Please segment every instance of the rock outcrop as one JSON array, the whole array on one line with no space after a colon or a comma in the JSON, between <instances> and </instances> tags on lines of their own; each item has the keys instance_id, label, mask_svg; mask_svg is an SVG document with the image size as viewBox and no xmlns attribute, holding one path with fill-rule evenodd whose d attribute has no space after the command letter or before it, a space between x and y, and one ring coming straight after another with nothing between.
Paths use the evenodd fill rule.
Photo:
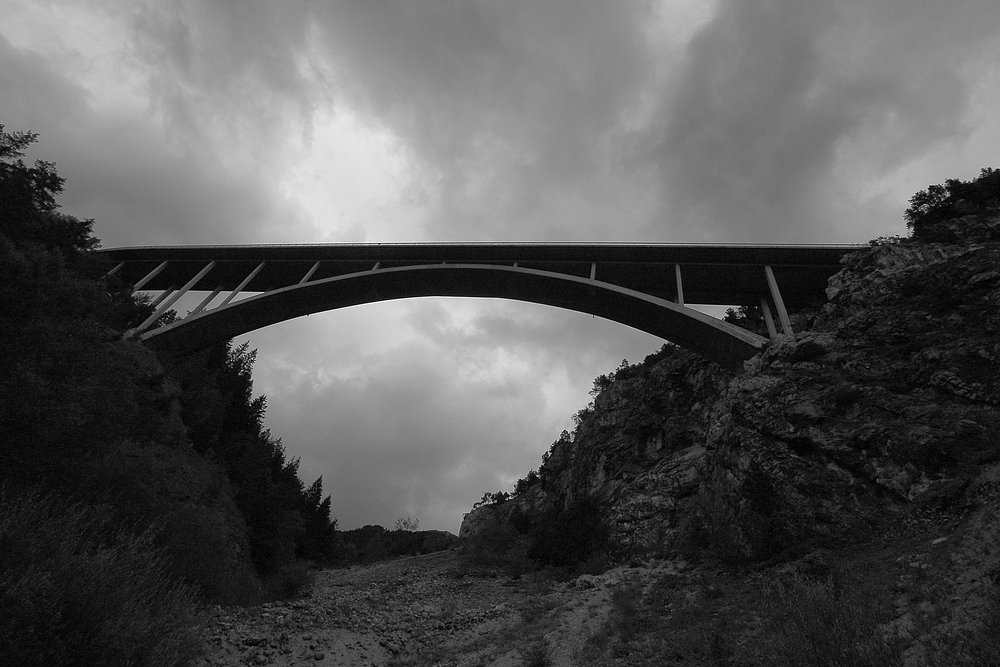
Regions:
<instances>
[{"instance_id":1,"label":"rock outcrop","mask_svg":"<svg viewBox=\"0 0 1000 667\"><path fill-rule=\"evenodd\" d=\"M586 498L598 504L620 554L649 555L694 548L709 550L735 563L760 562L788 550L861 539L876 527L917 507L960 507L967 489L983 486L977 479L1000 450L1000 217L953 220L955 244L923 244L912 239L878 244L844 257L844 269L830 280L827 305L793 315L797 335L778 339L736 376L685 351L668 347L639 364L619 368L612 376L597 380L593 404L577 414L578 428L554 443L538 472L538 480L506 503L478 508L465 517L463 537L509 519L515 506L523 516L570 507Z\"/></svg>"}]
</instances>

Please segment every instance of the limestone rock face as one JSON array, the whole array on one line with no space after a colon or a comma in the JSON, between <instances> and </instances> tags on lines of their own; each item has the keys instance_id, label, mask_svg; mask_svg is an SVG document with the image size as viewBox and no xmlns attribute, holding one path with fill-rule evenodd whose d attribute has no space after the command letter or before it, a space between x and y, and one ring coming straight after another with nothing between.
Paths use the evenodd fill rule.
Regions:
<instances>
[{"instance_id":1,"label":"limestone rock face","mask_svg":"<svg viewBox=\"0 0 1000 667\"><path fill-rule=\"evenodd\" d=\"M506 502L477 506L463 517L459 535L460 539L472 537L491 527L509 525L513 515L519 512L527 514L538 511L544 506L544 495L539 487L534 487L526 492Z\"/></svg>"},{"instance_id":2,"label":"limestone rock face","mask_svg":"<svg viewBox=\"0 0 1000 667\"><path fill-rule=\"evenodd\" d=\"M668 348L595 384L595 401L577 415L578 428L555 442L539 470L539 482L503 505L482 507L468 515L461 531L464 537L514 511L539 512L589 499L600 504L614 540L630 554L661 553L691 542L726 552L743 561L758 561L798 544L829 543L860 537L880 519L920 502L938 506L958 503L983 464L1000 454L1000 281L1000 218L956 219L955 244L919 244L910 240L869 247L845 257L843 270L830 280L826 305L794 315L797 335L778 339L736 376L685 351Z\"/></svg>"}]
</instances>

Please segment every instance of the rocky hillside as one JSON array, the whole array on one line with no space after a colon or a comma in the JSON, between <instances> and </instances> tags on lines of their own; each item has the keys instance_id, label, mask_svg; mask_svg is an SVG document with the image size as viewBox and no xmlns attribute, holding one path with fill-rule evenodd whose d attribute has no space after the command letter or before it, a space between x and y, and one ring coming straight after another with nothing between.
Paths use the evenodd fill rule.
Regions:
<instances>
[{"instance_id":1,"label":"rocky hillside","mask_svg":"<svg viewBox=\"0 0 1000 667\"><path fill-rule=\"evenodd\" d=\"M824 307L794 314L795 336L780 338L736 376L683 350L669 348L596 381L593 404L576 415L578 427L555 442L537 473L521 481L513 498L479 507L466 516L461 532L465 538L503 524L522 531L542 516L564 513L584 502L595 504L609 532L608 548L620 557L700 552L713 554L729 565L746 565L815 548L859 541L921 508L979 514L998 503L992 483L1000 442L1000 217L969 216L942 223L950 243L893 239L845 256L844 267L830 282Z\"/></svg>"}]
</instances>

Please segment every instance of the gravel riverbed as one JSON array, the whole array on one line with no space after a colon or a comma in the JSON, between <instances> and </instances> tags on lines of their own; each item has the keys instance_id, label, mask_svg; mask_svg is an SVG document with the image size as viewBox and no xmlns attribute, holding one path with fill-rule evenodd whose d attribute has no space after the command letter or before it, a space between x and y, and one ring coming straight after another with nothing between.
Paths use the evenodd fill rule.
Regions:
<instances>
[{"instance_id":1,"label":"gravel riverbed","mask_svg":"<svg viewBox=\"0 0 1000 667\"><path fill-rule=\"evenodd\" d=\"M308 593L300 599L247 607L213 607L204 630L205 664L226 667L241 665L310 665L323 666L440 665L498 667L521 665L530 648L543 642L554 665L571 665L575 651L606 616L610 588L617 579L614 572L597 577L586 576L561 584L529 576L519 579L479 576L461 567L454 552L443 552L360 567L319 571Z\"/></svg>"}]
</instances>

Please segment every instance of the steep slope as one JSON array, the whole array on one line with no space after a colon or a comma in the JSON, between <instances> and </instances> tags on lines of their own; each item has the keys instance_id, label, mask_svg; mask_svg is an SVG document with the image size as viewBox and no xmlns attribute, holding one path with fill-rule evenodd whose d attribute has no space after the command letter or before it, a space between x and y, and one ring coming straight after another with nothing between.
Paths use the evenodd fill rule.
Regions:
<instances>
[{"instance_id":1,"label":"steep slope","mask_svg":"<svg viewBox=\"0 0 1000 667\"><path fill-rule=\"evenodd\" d=\"M796 336L780 338L736 377L686 352L667 348L638 365L621 367L610 377L595 381L595 402L577 415L578 428L554 443L538 473L537 483L524 485L511 502L480 507L468 515L462 529L465 537L488 525L509 520L514 508L530 517L570 508L585 499L598 503L619 554L645 555L695 549L711 551L731 565L763 561L788 549L862 539L891 517L910 513L915 506L941 508L961 506L973 481L989 472L1000 450L996 434L1000 418L1000 222L998 218L969 217L950 221L954 243L926 243L910 240L881 243L846 257L844 269L831 280L824 308L795 314Z\"/></svg>"}]
</instances>

